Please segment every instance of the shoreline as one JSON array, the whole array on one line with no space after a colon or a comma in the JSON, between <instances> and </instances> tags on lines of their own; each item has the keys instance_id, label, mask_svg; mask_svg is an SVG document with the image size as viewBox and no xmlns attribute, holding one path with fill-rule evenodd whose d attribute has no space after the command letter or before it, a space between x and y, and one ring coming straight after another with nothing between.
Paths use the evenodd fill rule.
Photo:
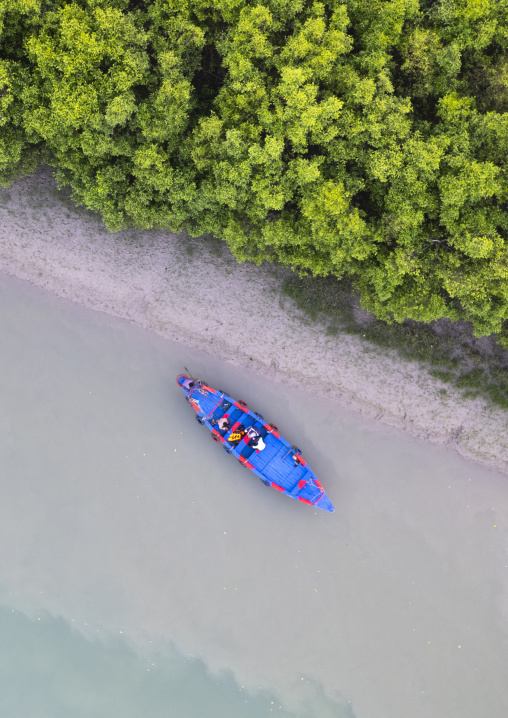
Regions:
<instances>
[{"instance_id":1,"label":"shoreline","mask_svg":"<svg viewBox=\"0 0 508 718\"><path fill-rule=\"evenodd\" d=\"M84 306L132 321L141 327L277 381L332 400L382 424L407 431L412 436L454 449L464 457L508 474L508 412L479 398L465 398L461 392L434 378L419 364L399 359L394 351L380 349L356 336L340 333L336 336L327 335L323 324L309 321L279 289L287 271L267 265L238 264L219 240L192 239L160 230L127 230L110 235L96 214L75 206L66 191L58 191L49 169L40 167L35 174L0 190L0 270Z\"/></svg>"}]
</instances>

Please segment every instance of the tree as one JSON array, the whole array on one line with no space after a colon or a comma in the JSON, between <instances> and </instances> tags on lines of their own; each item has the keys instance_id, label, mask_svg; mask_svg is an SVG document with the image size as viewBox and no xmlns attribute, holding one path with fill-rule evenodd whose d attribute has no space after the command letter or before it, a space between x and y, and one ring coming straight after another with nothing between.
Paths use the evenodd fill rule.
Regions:
<instances>
[{"instance_id":1,"label":"tree","mask_svg":"<svg viewBox=\"0 0 508 718\"><path fill-rule=\"evenodd\" d=\"M508 47L507 0L320 0L181 0L4 0L0 58L0 176L6 182L43 160L54 164L59 182L70 185L76 200L101 213L111 231L130 225L215 234L226 241L238 260L277 261L314 275L351 276L366 306L387 321L409 318L427 321L441 317L470 319L479 333L499 332L508 343L507 243Z\"/></svg>"},{"instance_id":2,"label":"tree","mask_svg":"<svg viewBox=\"0 0 508 718\"><path fill-rule=\"evenodd\" d=\"M4 0L0 7L0 40L2 51L0 55L0 185L7 185L18 177L23 176L33 171L39 162L47 158L41 138L27 131L23 122L24 107L21 97L23 88L32 82L32 69L24 51L23 44L35 23L34 19L41 10L40 0Z\"/></svg>"}]
</instances>

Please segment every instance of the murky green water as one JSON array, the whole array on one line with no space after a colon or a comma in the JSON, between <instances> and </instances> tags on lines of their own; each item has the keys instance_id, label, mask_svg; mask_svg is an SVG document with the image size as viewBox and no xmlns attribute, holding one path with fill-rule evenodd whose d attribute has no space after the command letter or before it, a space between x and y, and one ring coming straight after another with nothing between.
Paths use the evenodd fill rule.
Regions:
<instances>
[{"instance_id":1,"label":"murky green water","mask_svg":"<svg viewBox=\"0 0 508 718\"><path fill-rule=\"evenodd\" d=\"M283 715L356 718L503 718L508 714L507 547L507 478L459 459L455 454L388 432L328 403L278 386L106 316L71 305L7 277L0 277L0 453L3 495L0 505L0 715L16 716L242 716ZM247 401L300 446L338 509L334 515L319 512L269 490L212 442L195 420L173 380L185 365L211 383Z\"/></svg>"},{"instance_id":2,"label":"murky green water","mask_svg":"<svg viewBox=\"0 0 508 718\"><path fill-rule=\"evenodd\" d=\"M0 612L1 647L0 652L0 715L15 718L35 717L40 718L118 718L138 718L145 715L154 718L207 716L227 718L269 716L274 713L287 718L295 714L283 710L275 696L251 694L235 682L231 674L211 675L201 660L183 657L174 650L163 656L156 653L138 656L123 639L101 641L100 636L87 638L60 618L54 618L45 613L31 620L14 610L2 608Z\"/></svg>"}]
</instances>

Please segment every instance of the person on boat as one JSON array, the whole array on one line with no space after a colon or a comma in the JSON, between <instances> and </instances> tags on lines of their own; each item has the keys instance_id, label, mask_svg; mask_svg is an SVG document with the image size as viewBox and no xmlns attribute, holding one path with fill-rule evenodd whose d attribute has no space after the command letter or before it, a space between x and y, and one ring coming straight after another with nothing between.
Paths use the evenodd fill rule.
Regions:
<instances>
[{"instance_id":1,"label":"person on boat","mask_svg":"<svg viewBox=\"0 0 508 718\"><path fill-rule=\"evenodd\" d=\"M244 437L246 434L245 426L241 425L228 437L227 441L234 444L238 444Z\"/></svg>"},{"instance_id":2,"label":"person on boat","mask_svg":"<svg viewBox=\"0 0 508 718\"><path fill-rule=\"evenodd\" d=\"M187 390L190 391L196 386L196 382L192 379L186 377L181 383L182 387Z\"/></svg>"},{"instance_id":3,"label":"person on boat","mask_svg":"<svg viewBox=\"0 0 508 718\"><path fill-rule=\"evenodd\" d=\"M266 445L260 434L258 437L252 440L251 441L249 445L251 446L258 452L264 449Z\"/></svg>"},{"instance_id":4,"label":"person on boat","mask_svg":"<svg viewBox=\"0 0 508 718\"><path fill-rule=\"evenodd\" d=\"M250 426L247 430L247 436L248 436L250 440L252 440L260 436L260 431L256 428L252 426Z\"/></svg>"},{"instance_id":5,"label":"person on boat","mask_svg":"<svg viewBox=\"0 0 508 718\"><path fill-rule=\"evenodd\" d=\"M217 425L220 431L228 431L231 427L231 422L227 413L223 417L218 420Z\"/></svg>"},{"instance_id":6,"label":"person on boat","mask_svg":"<svg viewBox=\"0 0 508 718\"><path fill-rule=\"evenodd\" d=\"M253 427L249 427L247 431L247 435L249 438L249 446L259 451L265 448L265 444L263 440L260 432L257 428Z\"/></svg>"}]
</instances>

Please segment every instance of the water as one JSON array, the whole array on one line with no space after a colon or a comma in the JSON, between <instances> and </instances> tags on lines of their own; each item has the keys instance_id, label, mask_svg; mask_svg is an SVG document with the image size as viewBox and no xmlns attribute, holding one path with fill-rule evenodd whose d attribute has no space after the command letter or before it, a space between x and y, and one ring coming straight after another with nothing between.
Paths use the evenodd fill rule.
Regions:
<instances>
[{"instance_id":1,"label":"water","mask_svg":"<svg viewBox=\"0 0 508 718\"><path fill-rule=\"evenodd\" d=\"M504 718L508 713L506 679L508 578L506 477L464 461L454 454L379 428L332 404L278 386L133 327L128 323L75 306L7 277L0 276L0 459L3 493L0 509L0 666L0 716L118 715L245 716L282 715L327 718L478 718ZM185 365L211 384L232 392L279 426L289 440L299 444L336 507L336 514L321 513L269 490L210 440L193 416L173 380Z\"/></svg>"},{"instance_id":2,"label":"water","mask_svg":"<svg viewBox=\"0 0 508 718\"><path fill-rule=\"evenodd\" d=\"M186 659L174 650L170 656L151 655L140 658L121 638L104 642L85 637L60 618L53 618L44 613L32 620L16 611L3 608L0 612L0 633L2 640L0 687L0 715L15 718L33 717L42 718L137 718L148 715L154 718L208 716L227 718L268 716L275 711L286 718L293 715L281 709L273 696L253 696L237 685L231 675L211 676L201 660Z\"/></svg>"}]
</instances>

